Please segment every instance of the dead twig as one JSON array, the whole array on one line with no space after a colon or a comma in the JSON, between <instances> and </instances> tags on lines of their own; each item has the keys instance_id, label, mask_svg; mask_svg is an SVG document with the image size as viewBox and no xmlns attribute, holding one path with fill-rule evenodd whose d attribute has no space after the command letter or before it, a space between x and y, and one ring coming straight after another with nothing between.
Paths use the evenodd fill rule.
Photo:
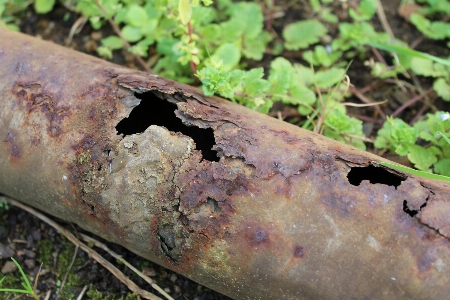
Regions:
<instances>
[{"instance_id":1,"label":"dead twig","mask_svg":"<svg viewBox=\"0 0 450 300\"><path fill-rule=\"evenodd\" d=\"M398 108L392 113L392 117L396 117L398 115L405 109L417 102L421 100L426 96L433 91L433 88L429 88L425 93L420 94L406 102Z\"/></svg>"},{"instance_id":2,"label":"dead twig","mask_svg":"<svg viewBox=\"0 0 450 300\"><path fill-rule=\"evenodd\" d=\"M119 255L117 254L113 251L109 249L106 245L95 239L84 234L80 233L80 237L85 241L88 243L92 243L99 248L100 248L108 253L113 257L121 262L134 272L148 283L156 290L164 296L169 300L175 300L169 295L150 278L138 270Z\"/></svg>"},{"instance_id":3,"label":"dead twig","mask_svg":"<svg viewBox=\"0 0 450 300\"><path fill-rule=\"evenodd\" d=\"M75 245L79 247L109 271L117 278L129 288L132 292L137 294L141 297L145 299L156 300L163 300L155 295L140 288L132 281L127 277L118 269L95 251L77 239L70 231L63 227L44 215L38 212L34 209L28 206L10 198L5 197L6 201L10 204L20 208L26 211L35 216L41 220L45 222L57 230L62 234L70 241Z\"/></svg>"},{"instance_id":4,"label":"dead twig","mask_svg":"<svg viewBox=\"0 0 450 300\"><path fill-rule=\"evenodd\" d=\"M362 94L359 90L352 86L350 89L351 93L354 95L364 103L369 104L373 104L373 102ZM384 121L386 118L386 116L379 106L374 106L374 108Z\"/></svg>"}]
</instances>

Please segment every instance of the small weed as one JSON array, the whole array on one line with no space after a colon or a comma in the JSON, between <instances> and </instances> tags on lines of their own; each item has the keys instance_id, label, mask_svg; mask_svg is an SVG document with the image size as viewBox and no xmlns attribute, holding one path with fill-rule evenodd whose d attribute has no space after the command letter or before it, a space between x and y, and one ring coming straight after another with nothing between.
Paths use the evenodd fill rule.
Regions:
<instances>
[{"instance_id":1,"label":"small weed","mask_svg":"<svg viewBox=\"0 0 450 300\"><path fill-rule=\"evenodd\" d=\"M17 267L22 277L22 283L23 289L9 288L0 288L0 292L11 293L26 294L32 297L37 300L41 299L38 296L35 292L31 284L20 265L14 258L11 258L14 263ZM0 287L5 279L5 277L4 276L0 281Z\"/></svg>"}]
</instances>

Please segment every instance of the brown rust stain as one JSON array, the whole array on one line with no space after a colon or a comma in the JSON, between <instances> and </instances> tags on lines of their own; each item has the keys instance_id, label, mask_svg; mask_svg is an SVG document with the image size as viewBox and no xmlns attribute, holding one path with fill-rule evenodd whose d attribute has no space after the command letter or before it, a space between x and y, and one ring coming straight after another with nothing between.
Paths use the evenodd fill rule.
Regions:
<instances>
[{"instance_id":1,"label":"brown rust stain","mask_svg":"<svg viewBox=\"0 0 450 300\"><path fill-rule=\"evenodd\" d=\"M11 91L13 95L15 95L18 101L18 105L26 108L28 114L39 111L47 118L47 131L50 137L56 138L60 136L62 132L62 122L72 114L68 106L61 105L56 95L54 95L50 92L45 90L40 83L34 82L16 82ZM35 139L35 143L39 141L39 138ZM26 125L32 125L31 123Z\"/></svg>"},{"instance_id":2,"label":"brown rust stain","mask_svg":"<svg viewBox=\"0 0 450 300\"><path fill-rule=\"evenodd\" d=\"M5 139L2 141L8 143L8 152L10 159L11 162L15 162L19 160L22 156L22 152L23 152L16 140L16 136L17 134L12 130L8 130L10 131L7 131Z\"/></svg>"}]
</instances>

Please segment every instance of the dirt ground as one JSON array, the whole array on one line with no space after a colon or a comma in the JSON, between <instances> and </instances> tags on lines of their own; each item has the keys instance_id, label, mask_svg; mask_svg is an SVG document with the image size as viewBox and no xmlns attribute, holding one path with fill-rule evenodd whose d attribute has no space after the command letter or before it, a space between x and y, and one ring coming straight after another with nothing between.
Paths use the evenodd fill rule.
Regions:
<instances>
[{"instance_id":1,"label":"dirt ground","mask_svg":"<svg viewBox=\"0 0 450 300\"><path fill-rule=\"evenodd\" d=\"M83 299L139 299L131 295L130 291L111 274L81 250L77 251L73 265L69 268L76 248L51 227L26 212L14 207L7 209L3 206L0 210L0 253L13 253L26 273L35 278L41 263L43 264L37 287L43 297L47 291L52 290L51 299L76 299L85 285L89 285L88 292ZM57 6L52 12L46 15L36 15L31 7L26 13L20 26L22 32L93 55L101 38L112 34L112 29L106 26L100 31L94 31L88 24L68 42L70 30L79 17L61 6ZM107 244L110 248L152 278L175 299L230 299L182 276L143 259L122 247L112 244ZM383 112L388 115L401 105L407 95L400 94L397 87L385 84L373 85L374 81L369 70L362 61L355 60L351 66L348 73L353 85L362 90L372 85L370 96L373 100L389 99L389 103L382 107ZM415 49L439 56L448 56L448 49L444 43L432 43L428 40L418 41L421 36L415 28L398 15L397 11L401 0L382 0L382 4L388 21L396 36L410 43L420 42ZM313 17L306 0L300 1L275 1L275 5L284 13L284 17L273 20L273 28L280 37L283 26L292 22ZM426 112L423 105L432 105L443 110L450 110L449 104L437 100L431 104L417 103L398 116L408 122L421 113ZM375 132L381 125L379 117L373 108L350 110L353 116L366 116ZM141 287L152 292L152 288L140 278L128 271L107 253L99 251L103 256L121 269ZM129 54L115 50L113 62L137 69L137 64ZM268 53L261 62L249 62L250 67L261 66L267 68L273 57ZM8 279L3 286L20 285L17 280L19 272L8 273ZM299 61L301 56L294 51L285 51L282 55L294 62ZM336 15L345 20L346 14L338 0L334 6ZM373 23L376 29L382 31L381 25L375 16ZM430 87L431 82L425 80L421 82L424 91ZM71 229L82 230L60 220L56 221ZM331 39L337 33L337 27L329 27ZM58 295L63 279L68 274L64 289ZM0 293L0 299L13 299L13 297ZM9 259L4 258L0 260L0 266L4 266ZM357 98L346 100L358 102Z\"/></svg>"}]
</instances>

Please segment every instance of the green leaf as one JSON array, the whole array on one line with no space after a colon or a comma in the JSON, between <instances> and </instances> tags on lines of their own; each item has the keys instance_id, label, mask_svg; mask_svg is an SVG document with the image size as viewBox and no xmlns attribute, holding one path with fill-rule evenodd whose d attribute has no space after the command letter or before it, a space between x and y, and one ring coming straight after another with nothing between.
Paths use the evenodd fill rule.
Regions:
<instances>
[{"instance_id":1,"label":"green leaf","mask_svg":"<svg viewBox=\"0 0 450 300\"><path fill-rule=\"evenodd\" d=\"M341 82L345 74L345 69L335 68L330 68L330 69L322 71L316 72L315 77L316 83L319 88L328 88L334 86L336 83Z\"/></svg>"},{"instance_id":2,"label":"green leaf","mask_svg":"<svg viewBox=\"0 0 450 300\"><path fill-rule=\"evenodd\" d=\"M278 57L272 61L270 65L270 69L268 79L271 85L271 89L270 93L274 95L282 95L286 94L291 83L294 72L293 68L290 62L285 59L286 58Z\"/></svg>"},{"instance_id":3,"label":"green leaf","mask_svg":"<svg viewBox=\"0 0 450 300\"><path fill-rule=\"evenodd\" d=\"M241 27L243 28L244 38L255 38L259 36L262 32L264 19L260 5L256 3L250 2L239 2L231 7L231 18L236 21L239 22Z\"/></svg>"},{"instance_id":4,"label":"green leaf","mask_svg":"<svg viewBox=\"0 0 450 300\"><path fill-rule=\"evenodd\" d=\"M450 176L450 158L443 158L438 161L438 162L434 164L434 172L445 176Z\"/></svg>"},{"instance_id":5,"label":"green leaf","mask_svg":"<svg viewBox=\"0 0 450 300\"><path fill-rule=\"evenodd\" d=\"M345 107L342 106L343 109L333 109L329 114L326 119L324 123L325 128L324 135L334 139L356 147L365 150L365 143L361 140L365 137L362 130L362 121L352 117L346 115L345 111ZM355 138L353 137L361 137L361 139Z\"/></svg>"},{"instance_id":6,"label":"green leaf","mask_svg":"<svg viewBox=\"0 0 450 300\"><path fill-rule=\"evenodd\" d=\"M305 60L309 63L311 63L316 66L322 66L329 67L334 63L342 56L342 52L340 51L332 51L329 53L324 46L320 45L316 45L314 49L314 52L311 51L307 51L303 52L302 56L304 60Z\"/></svg>"},{"instance_id":7,"label":"green leaf","mask_svg":"<svg viewBox=\"0 0 450 300\"><path fill-rule=\"evenodd\" d=\"M439 78L434 82L433 87L434 89L439 96L446 101L450 101L450 84L443 78Z\"/></svg>"},{"instance_id":8,"label":"green leaf","mask_svg":"<svg viewBox=\"0 0 450 300\"><path fill-rule=\"evenodd\" d=\"M98 47L97 47L96 51L99 55L108 59L112 59L113 53L112 55L112 50L109 48L104 46L100 46Z\"/></svg>"},{"instance_id":9,"label":"green leaf","mask_svg":"<svg viewBox=\"0 0 450 300\"><path fill-rule=\"evenodd\" d=\"M129 25L127 25L123 27L121 31L123 37L129 42L136 42L140 40L142 36L141 31L140 29Z\"/></svg>"},{"instance_id":10,"label":"green leaf","mask_svg":"<svg viewBox=\"0 0 450 300\"><path fill-rule=\"evenodd\" d=\"M371 19L375 13L377 8L377 0L361 0L360 5L359 3L357 11L356 11L352 8L349 9L349 15L356 21L367 21Z\"/></svg>"},{"instance_id":11,"label":"green leaf","mask_svg":"<svg viewBox=\"0 0 450 300\"><path fill-rule=\"evenodd\" d=\"M450 37L450 24L438 21L432 22L427 19L416 13L411 15L410 20L417 28L420 31L425 35L431 38L436 40L443 39Z\"/></svg>"},{"instance_id":12,"label":"green leaf","mask_svg":"<svg viewBox=\"0 0 450 300\"><path fill-rule=\"evenodd\" d=\"M285 40L285 45L286 49L291 50L296 50L306 48L311 45L317 43L321 37L325 35L328 32L326 28L323 24L316 20L306 20L289 24L283 31L283 36Z\"/></svg>"},{"instance_id":13,"label":"green leaf","mask_svg":"<svg viewBox=\"0 0 450 300\"><path fill-rule=\"evenodd\" d=\"M112 50L121 49L124 47L124 43L119 37L115 36L110 36L101 40L102 45Z\"/></svg>"},{"instance_id":14,"label":"green leaf","mask_svg":"<svg viewBox=\"0 0 450 300\"><path fill-rule=\"evenodd\" d=\"M34 5L34 7L37 13L42 14L44 14L50 12L53 8L55 4L55 0L35 0Z\"/></svg>"},{"instance_id":15,"label":"green leaf","mask_svg":"<svg viewBox=\"0 0 450 300\"><path fill-rule=\"evenodd\" d=\"M222 60L223 65L223 69L224 71L228 71L236 67L239 62L241 57L239 48L237 47L233 44L229 43L225 43L220 46L216 50L212 56L211 59L217 62Z\"/></svg>"},{"instance_id":16,"label":"green leaf","mask_svg":"<svg viewBox=\"0 0 450 300\"><path fill-rule=\"evenodd\" d=\"M340 37L336 39L332 42L332 48L335 50L341 50L345 51L353 47L357 47L366 44L370 42L387 42L390 38L387 33L380 33L376 32L371 24L367 22L356 23L355 24L342 22L339 26Z\"/></svg>"},{"instance_id":17,"label":"green leaf","mask_svg":"<svg viewBox=\"0 0 450 300\"><path fill-rule=\"evenodd\" d=\"M423 171L430 171L431 166L437 162L436 148L434 147L425 148L421 146L415 145L413 145L409 147L409 152L407 156L410 161L414 164L415 168L416 168Z\"/></svg>"},{"instance_id":18,"label":"green leaf","mask_svg":"<svg viewBox=\"0 0 450 300\"><path fill-rule=\"evenodd\" d=\"M128 9L126 16L129 25L139 28L143 26L148 22L149 18L146 11L143 7L136 5L131 5Z\"/></svg>"},{"instance_id":19,"label":"green leaf","mask_svg":"<svg viewBox=\"0 0 450 300\"><path fill-rule=\"evenodd\" d=\"M128 50L129 52L139 56L142 57L147 57L148 46L139 44L131 46Z\"/></svg>"},{"instance_id":20,"label":"green leaf","mask_svg":"<svg viewBox=\"0 0 450 300\"><path fill-rule=\"evenodd\" d=\"M378 135L374 142L374 147L382 149L387 149L396 153L401 156L405 156L409 153L409 148L414 145L418 137L419 133L415 128L411 127L402 120L397 118L392 118L388 117L382 128L378 131Z\"/></svg>"},{"instance_id":21,"label":"green leaf","mask_svg":"<svg viewBox=\"0 0 450 300\"><path fill-rule=\"evenodd\" d=\"M443 75L442 72L437 71L432 60L424 58L413 57L411 61L411 69L418 75L435 77L439 77Z\"/></svg>"},{"instance_id":22,"label":"green leaf","mask_svg":"<svg viewBox=\"0 0 450 300\"><path fill-rule=\"evenodd\" d=\"M178 7L180 17L182 24L186 25L190 21L192 13L192 7L189 2L189 0L179 0Z\"/></svg>"}]
</instances>

